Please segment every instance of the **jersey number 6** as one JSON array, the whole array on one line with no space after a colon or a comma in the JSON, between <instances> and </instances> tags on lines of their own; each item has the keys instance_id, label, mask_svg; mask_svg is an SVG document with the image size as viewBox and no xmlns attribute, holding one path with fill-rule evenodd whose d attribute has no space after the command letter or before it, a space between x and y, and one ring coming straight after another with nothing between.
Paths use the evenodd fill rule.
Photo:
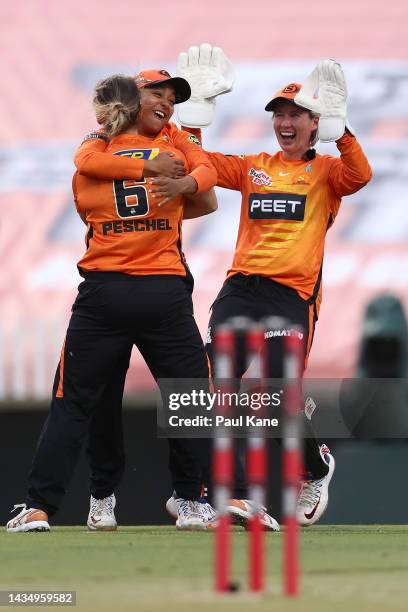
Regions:
<instances>
[{"instance_id":1,"label":"jersey number 6","mask_svg":"<svg viewBox=\"0 0 408 612\"><path fill-rule=\"evenodd\" d=\"M116 207L119 218L128 218L139 217L147 215L149 211L149 204L147 191L145 186L142 184L127 180L114 180L113 185Z\"/></svg>"}]
</instances>

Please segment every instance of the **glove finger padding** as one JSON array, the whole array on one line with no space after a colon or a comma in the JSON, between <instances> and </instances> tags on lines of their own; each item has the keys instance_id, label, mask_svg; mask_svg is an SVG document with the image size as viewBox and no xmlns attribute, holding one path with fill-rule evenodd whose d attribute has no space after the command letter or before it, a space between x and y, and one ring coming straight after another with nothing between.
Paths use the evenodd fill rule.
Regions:
<instances>
[{"instance_id":1,"label":"glove finger padding","mask_svg":"<svg viewBox=\"0 0 408 612\"><path fill-rule=\"evenodd\" d=\"M319 126L319 139L323 142L331 142L339 139L344 133L346 124L347 104L347 90L345 78L341 65L337 62L330 59L319 62L312 72L306 79L299 93L295 95L294 102L298 105L311 111L316 114L320 115Z\"/></svg>"},{"instance_id":2,"label":"glove finger padding","mask_svg":"<svg viewBox=\"0 0 408 612\"><path fill-rule=\"evenodd\" d=\"M212 48L211 57L211 64L215 67L220 67L225 57L224 53L220 47L214 47Z\"/></svg>"},{"instance_id":3,"label":"glove finger padding","mask_svg":"<svg viewBox=\"0 0 408 612\"><path fill-rule=\"evenodd\" d=\"M322 142L330 142L338 140L344 133L346 124L347 106L347 88L344 74L340 64L331 59L321 61L318 65L319 73L319 98L321 105L321 117L319 123L319 137Z\"/></svg>"},{"instance_id":4,"label":"glove finger padding","mask_svg":"<svg viewBox=\"0 0 408 612\"><path fill-rule=\"evenodd\" d=\"M180 52L178 59L177 68L177 75L181 76L182 73L184 73L188 66L188 54L185 52Z\"/></svg>"},{"instance_id":5,"label":"glove finger padding","mask_svg":"<svg viewBox=\"0 0 408 612\"><path fill-rule=\"evenodd\" d=\"M235 79L234 70L232 64L220 47L213 47L211 55L211 65L217 70L220 77L218 88L218 93L211 94L214 96L230 92L232 90Z\"/></svg>"},{"instance_id":6,"label":"glove finger padding","mask_svg":"<svg viewBox=\"0 0 408 612\"><path fill-rule=\"evenodd\" d=\"M212 49L211 45L207 43L202 43L204 44L200 45L199 52L199 64L202 66L209 66L211 63Z\"/></svg>"},{"instance_id":7,"label":"glove finger padding","mask_svg":"<svg viewBox=\"0 0 408 612\"><path fill-rule=\"evenodd\" d=\"M199 63L200 50L198 46L191 46L188 51L188 64L190 67L197 66Z\"/></svg>"},{"instance_id":8,"label":"glove finger padding","mask_svg":"<svg viewBox=\"0 0 408 612\"><path fill-rule=\"evenodd\" d=\"M180 53L178 61L177 74L188 81L192 92L190 100L177 106L177 114L179 122L187 127L204 127L211 124L213 117L215 105L214 97L231 91L234 81L234 74L231 62L227 58L221 48L204 43L200 47L194 46L189 48L188 52Z\"/></svg>"}]
</instances>

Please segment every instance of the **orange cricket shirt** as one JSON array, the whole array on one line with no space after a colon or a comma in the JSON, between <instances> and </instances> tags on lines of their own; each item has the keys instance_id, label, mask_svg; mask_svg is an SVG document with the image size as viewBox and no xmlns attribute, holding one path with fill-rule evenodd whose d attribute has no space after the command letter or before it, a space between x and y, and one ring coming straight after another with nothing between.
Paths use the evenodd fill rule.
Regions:
<instances>
[{"instance_id":1,"label":"orange cricket shirt","mask_svg":"<svg viewBox=\"0 0 408 612\"><path fill-rule=\"evenodd\" d=\"M152 159L159 153L168 151L174 152L175 156L183 160L197 182L199 192L208 190L216 184L216 173L208 157L196 143L195 137L178 129L174 124L168 124L154 139L132 134L124 134L112 138L108 144L99 138L86 140L79 148L74 159L78 170L73 179L73 193L78 212L88 226L86 239L87 251L78 264L80 271L115 271L133 275L172 274L186 276L186 264L181 249L182 234L181 229L184 200L180 195L159 209L158 203L149 193L149 178L143 179L143 160Z\"/></svg>"},{"instance_id":2,"label":"orange cricket shirt","mask_svg":"<svg viewBox=\"0 0 408 612\"><path fill-rule=\"evenodd\" d=\"M354 193L370 180L372 173L366 157L356 139L347 133L336 143L342 156L318 155L311 161L287 161L281 151L275 154L261 153L257 155L229 156L218 153L207 153L218 174L217 185L238 191L242 193L240 223L234 256L228 276L240 273L247 275L261 275L293 288L305 299L316 298L320 283L320 272L323 260L325 237L328 228L333 222L338 212L342 196Z\"/></svg>"}]
</instances>

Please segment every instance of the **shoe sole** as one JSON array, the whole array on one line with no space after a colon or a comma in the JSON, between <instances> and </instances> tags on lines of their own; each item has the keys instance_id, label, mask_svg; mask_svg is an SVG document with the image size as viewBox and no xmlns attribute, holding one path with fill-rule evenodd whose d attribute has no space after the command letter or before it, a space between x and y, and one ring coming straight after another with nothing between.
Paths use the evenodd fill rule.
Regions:
<instances>
[{"instance_id":1,"label":"shoe sole","mask_svg":"<svg viewBox=\"0 0 408 612\"><path fill-rule=\"evenodd\" d=\"M205 531L210 528L209 527L208 525L204 525L200 524L194 525L180 526L176 521L176 529L182 531Z\"/></svg>"},{"instance_id":2,"label":"shoe sole","mask_svg":"<svg viewBox=\"0 0 408 612\"><path fill-rule=\"evenodd\" d=\"M93 532L96 531L116 531L117 529L117 525L107 526L97 526L91 525L87 523L87 526L88 530Z\"/></svg>"},{"instance_id":3,"label":"shoe sole","mask_svg":"<svg viewBox=\"0 0 408 612\"><path fill-rule=\"evenodd\" d=\"M31 523L20 525L16 527L6 527L6 531L10 533L15 533L19 532L23 533L38 532L49 532L50 528L48 524L44 524L43 522L39 521Z\"/></svg>"},{"instance_id":4,"label":"shoe sole","mask_svg":"<svg viewBox=\"0 0 408 612\"><path fill-rule=\"evenodd\" d=\"M249 528L249 517L247 513L240 514L239 509L229 506L228 505L227 510L231 516L232 522L235 525L244 527L247 531ZM170 504L166 503L166 509L169 515L173 518L177 519L178 515L174 513L171 509ZM197 529L201 530L210 529L215 529L215 518L213 523L210 521L207 527ZM268 526L263 523L264 528L269 531L278 532L279 529ZM182 527L178 527L176 523L177 529L182 530L194 530L188 528Z\"/></svg>"},{"instance_id":5,"label":"shoe sole","mask_svg":"<svg viewBox=\"0 0 408 612\"><path fill-rule=\"evenodd\" d=\"M230 514L233 524L241 526L248 530L250 529L250 516L246 513L244 511L240 511L237 507L227 506L227 512ZM280 530L279 528L275 528L262 522L262 525L266 531L279 532Z\"/></svg>"}]
</instances>

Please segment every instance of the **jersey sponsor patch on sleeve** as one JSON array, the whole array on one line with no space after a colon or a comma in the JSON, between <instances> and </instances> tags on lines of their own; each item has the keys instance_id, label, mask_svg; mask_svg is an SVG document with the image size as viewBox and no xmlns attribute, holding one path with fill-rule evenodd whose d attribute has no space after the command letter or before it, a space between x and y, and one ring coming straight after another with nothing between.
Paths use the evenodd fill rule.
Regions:
<instances>
[{"instance_id":1,"label":"jersey sponsor patch on sleeve","mask_svg":"<svg viewBox=\"0 0 408 612\"><path fill-rule=\"evenodd\" d=\"M104 142L109 142L109 138L106 134L99 132L92 132L88 134L87 134L83 140L83 142L85 142L91 140L100 139L106 141Z\"/></svg>"},{"instance_id":2,"label":"jersey sponsor patch on sleeve","mask_svg":"<svg viewBox=\"0 0 408 612\"><path fill-rule=\"evenodd\" d=\"M194 134L190 134L190 132L188 136L188 141L199 146L201 146L202 143L201 142Z\"/></svg>"}]
</instances>

